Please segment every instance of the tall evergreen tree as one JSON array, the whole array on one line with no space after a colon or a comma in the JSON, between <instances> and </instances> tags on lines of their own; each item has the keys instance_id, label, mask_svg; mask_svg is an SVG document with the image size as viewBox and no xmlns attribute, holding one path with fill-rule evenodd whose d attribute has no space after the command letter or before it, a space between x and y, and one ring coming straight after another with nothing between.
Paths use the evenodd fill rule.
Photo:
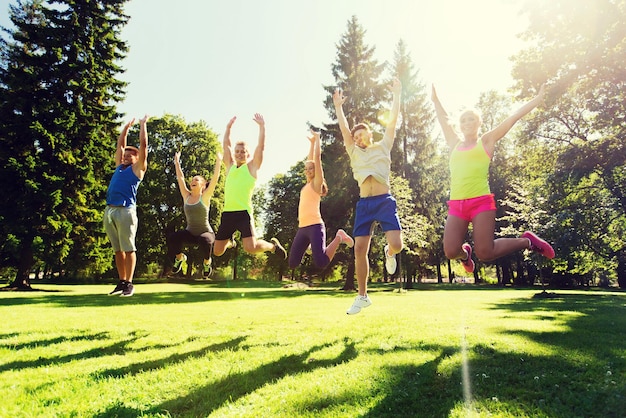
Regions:
<instances>
[{"instance_id":1,"label":"tall evergreen tree","mask_svg":"<svg viewBox=\"0 0 626 418\"><path fill-rule=\"evenodd\" d=\"M123 97L125 83L115 78L123 71L119 64L127 49L126 44L120 40L120 30L128 19L121 10L126 0L64 1L47 2L31 0L10 7L10 18L15 28L8 31L9 39L2 44L3 65L0 70L0 104L3 116L0 129L3 145L0 157L2 168L0 179L12 199L0 202L0 216L5 234L17 244L11 262L18 267L13 287L30 287L29 275L36 258L56 265L67 274L88 273L106 268L102 246L106 243L101 226L101 212L115 144L116 124L119 117L115 106Z\"/></svg>"},{"instance_id":2,"label":"tall evergreen tree","mask_svg":"<svg viewBox=\"0 0 626 418\"><path fill-rule=\"evenodd\" d=\"M365 30L354 15L348 22L347 29L337 45L336 61L332 65L332 74L336 83L324 87L328 94L324 103L330 118L335 121L337 120L331 94L338 87L344 90L347 100L343 106L350 127L360 122L367 122L375 132L382 132L378 117L386 92L387 87L381 83L381 77L386 65L377 61L374 57L375 48L365 45ZM345 229L352 225L354 209L359 196L358 186L353 178L348 156L345 151L341 134L337 122L325 126L326 133L322 137L322 157L325 171L329 184L329 193L323 205L327 213L325 220L328 225L342 225ZM345 289L354 289L354 268L352 260L348 271ZM375 136L380 139L382 134Z\"/></svg>"},{"instance_id":3,"label":"tall evergreen tree","mask_svg":"<svg viewBox=\"0 0 626 418\"><path fill-rule=\"evenodd\" d=\"M447 155L431 133L435 117L424 85L418 79L419 72L415 70L412 59L406 48L404 41L400 40L396 47L392 72L402 81L403 91L400 113L400 121L392 153L392 170L409 181L413 204L417 213L426 219L430 230L436 231L445 218L445 202L448 192L448 182ZM428 234L428 245L407 246L406 257L411 269L423 274L427 263L436 265L444 258L441 233Z\"/></svg>"}]
</instances>

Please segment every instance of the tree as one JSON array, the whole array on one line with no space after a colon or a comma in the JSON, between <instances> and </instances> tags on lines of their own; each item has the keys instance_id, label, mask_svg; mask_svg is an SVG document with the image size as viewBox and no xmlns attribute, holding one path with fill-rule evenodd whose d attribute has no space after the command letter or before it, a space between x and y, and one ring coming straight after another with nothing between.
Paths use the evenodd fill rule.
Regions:
<instances>
[{"instance_id":1,"label":"tree","mask_svg":"<svg viewBox=\"0 0 626 418\"><path fill-rule=\"evenodd\" d=\"M424 85L418 81L418 72L414 70L414 64L404 42L400 39L396 48L392 73L401 80L403 88L400 113L400 123L392 153L392 170L398 175L408 179L412 204L419 215L425 218L424 228L432 232L424 238L429 244L421 243L413 248L409 233L405 232L407 261L411 260L413 265L410 269L415 270L415 276L425 274L427 263L438 265L444 258L442 240L442 234L437 231L445 218L445 202L449 188L442 186L448 177L447 156L431 135L435 116L428 99ZM401 216L408 216L412 215L408 213ZM397 191L394 196L400 196Z\"/></svg>"},{"instance_id":2,"label":"tree","mask_svg":"<svg viewBox=\"0 0 626 418\"><path fill-rule=\"evenodd\" d=\"M11 199L0 202L3 235L11 237L15 247L8 261L18 268L12 287L30 288L29 276L36 259L55 265L65 274L75 274L97 272L105 268L103 246L105 242L101 226L101 211L112 154L114 150L118 115L114 106L123 98L124 83L115 77L124 70L118 65L128 47L119 38L121 28L129 19L121 12L125 0L99 0L87 2L66 0L50 5L41 1L19 2L10 8L10 17L15 29L8 31L9 39L3 39L0 73L0 105L3 117L0 127L0 135L3 145L0 155L1 170L0 179Z\"/></svg>"},{"instance_id":3,"label":"tree","mask_svg":"<svg viewBox=\"0 0 626 418\"><path fill-rule=\"evenodd\" d=\"M599 256L608 265L616 264L617 277L621 286L626 286L626 243L623 238L626 210L626 192L623 173L626 165L626 103L625 96L626 64L623 58L626 54L626 24L626 0L600 0L592 2L576 0L566 4L559 2L540 2L528 9L530 26L523 36L533 44L515 57L514 76L517 80L517 88L525 95L529 86L547 80L551 91L542 123L529 124L528 132L549 140L549 150L557 156L556 170L547 185L553 194L546 202L551 206L555 227L556 247L568 248L559 255L564 261L558 268L564 271L580 271L581 263L588 264L582 271L591 271L594 264L587 261ZM571 222L582 215L592 225L603 228L606 234L598 235L598 230L574 227ZM601 214L602 222L594 214ZM576 212L576 208L583 209L582 213Z\"/></svg>"}]
</instances>

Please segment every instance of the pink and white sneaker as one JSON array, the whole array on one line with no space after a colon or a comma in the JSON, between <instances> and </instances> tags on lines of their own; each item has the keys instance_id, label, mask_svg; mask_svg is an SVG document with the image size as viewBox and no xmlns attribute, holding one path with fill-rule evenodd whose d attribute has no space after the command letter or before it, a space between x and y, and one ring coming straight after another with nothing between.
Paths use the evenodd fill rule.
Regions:
<instances>
[{"instance_id":1,"label":"pink and white sneaker","mask_svg":"<svg viewBox=\"0 0 626 418\"><path fill-rule=\"evenodd\" d=\"M475 268L475 264L472 258L472 249L469 243L463 243L462 248L465 252L467 255L467 259L463 260L461 258L461 262L464 268L467 273L473 273L473 272Z\"/></svg>"},{"instance_id":2,"label":"pink and white sneaker","mask_svg":"<svg viewBox=\"0 0 626 418\"><path fill-rule=\"evenodd\" d=\"M520 236L529 240L530 244L530 250L538 253L544 256L549 259L553 259L555 256L554 250L551 245L530 231L526 231Z\"/></svg>"},{"instance_id":3,"label":"pink and white sneaker","mask_svg":"<svg viewBox=\"0 0 626 418\"><path fill-rule=\"evenodd\" d=\"M341 240L341 243L345 243L348 247L348 248L352 248L354 246L354 242L353 238L348 235L343 229L339 229L336 234L336 236L339 236Z\"/></svg>"}]
</instances>

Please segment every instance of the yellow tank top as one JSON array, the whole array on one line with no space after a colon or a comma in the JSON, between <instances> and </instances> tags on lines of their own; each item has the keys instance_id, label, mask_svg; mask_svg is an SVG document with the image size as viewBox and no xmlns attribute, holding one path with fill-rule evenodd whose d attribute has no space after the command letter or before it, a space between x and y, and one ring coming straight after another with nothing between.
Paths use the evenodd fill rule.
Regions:
<instances>
[{"instance_id":1,"label":"yellow tank top","mask_svg":"<svg viewBox=\"0 0 626 418\"><path fill-rule=\"evenodd\" d=\"M300 228L312 225L323 223L320 211L321 196L314 190L311 182L309 182L301 189L298 213L299 223Z\"/></svg>"},{"instance_id":2,"label":"yellow tank top","mask_svg":"<svg viewBox=\"0 0 626 418\"><path fill-rule=\"evenodd\" d=\"M490 194L490 190L488 178L491 157L484 148L480 138L474 147L467 149L458 149L464 144L460 141L451 153L449 161L451 179L450 192L450 200L460 200L473 198Z\"/></svg>"},{"instance_id":3,"label":"yellow tank top","mask_svg":"<svg viewBox=\"0 0 626 418\"><path fill-rule=\"evenodd\" d=\"M256 181L256 179L250 174L247 163L238 167L234 163L230 168L226 177L224 195L225 195L223 212L231 212L245 210L253 217L252 202L252 196Z\"/></svg>"}]
</instances>

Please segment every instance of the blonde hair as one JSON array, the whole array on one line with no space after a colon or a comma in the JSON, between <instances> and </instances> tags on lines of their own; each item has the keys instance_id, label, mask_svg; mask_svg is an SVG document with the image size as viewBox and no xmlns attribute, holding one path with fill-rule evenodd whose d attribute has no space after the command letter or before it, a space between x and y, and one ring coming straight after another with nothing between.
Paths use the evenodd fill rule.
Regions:
<instances>
[{"instance_id":1,"label":"blonde hair","mask_svg":"<svg viewBox=\"0 0 626 418\"><path fill-rule=\"evenodd\" d=\"M459 116L459 121L464 114L469 113L475 115L478 119L478 120L481 125L483 121L481 113L478 110L474 108L466 108L462 110Z\"/></svg>"},{"instance_id":2,"label":"blonde hair","mask_svg":"<svg viewBox=\"0 0 626 418\"><path fill-rule=\"evenodd\" d=\"M321 187L320 196L326 196L328 193L328 187L326 182L324 178ZM305 169L307 163L311 163L315 168L315 164L316 165L314 160L306 160L305 163Z\"/></svg>"}]
</instances>

